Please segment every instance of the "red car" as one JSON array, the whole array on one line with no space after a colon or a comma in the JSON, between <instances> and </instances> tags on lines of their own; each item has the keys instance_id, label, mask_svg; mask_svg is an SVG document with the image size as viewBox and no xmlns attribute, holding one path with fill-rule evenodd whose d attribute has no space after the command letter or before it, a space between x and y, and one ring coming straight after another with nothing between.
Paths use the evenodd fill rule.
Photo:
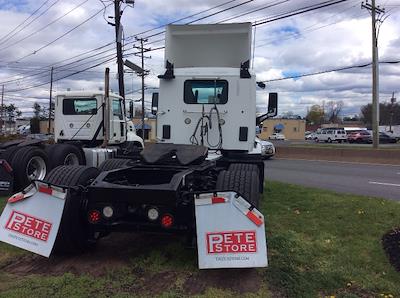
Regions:
<instances>
[{"instance_id":1,"label":"red car","mask_svg":"<svg viewBox=\"0 0 400 298\"><path fill-rule=\"evenodd\" d=\"M372 138L369 132L367 131L356 131L347 134L347 139L349 143L372 143Z\"/></svg>"}]
</instances>

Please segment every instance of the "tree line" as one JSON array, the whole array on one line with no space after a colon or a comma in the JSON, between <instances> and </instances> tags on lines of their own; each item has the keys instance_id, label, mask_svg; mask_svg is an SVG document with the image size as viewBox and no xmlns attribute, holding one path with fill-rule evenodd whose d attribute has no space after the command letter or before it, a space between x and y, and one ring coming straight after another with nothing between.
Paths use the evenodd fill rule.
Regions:
<instances>
[{"instance_id":1,"label":"tree line","mask_svg":"<svg viewBox=\"0 0 400 298\"><path fill-rule=\"evenodd\" d=\"M343 106L343 101L328 101L324 106L318 105L312 105L309 109L307 113L306 118L307 124L315 125L319 125L327 123L341 123L344 121L359 121L363 122L367 126L372 126L372 104L368 104L361 107L359 116L349 117L345 117L341 118L340 116ZM379 108L379 113L380 125L400 125L400 103L393 103L395 104L384 102L386 103L380 103Z\"/></svg>"}]
</instances>

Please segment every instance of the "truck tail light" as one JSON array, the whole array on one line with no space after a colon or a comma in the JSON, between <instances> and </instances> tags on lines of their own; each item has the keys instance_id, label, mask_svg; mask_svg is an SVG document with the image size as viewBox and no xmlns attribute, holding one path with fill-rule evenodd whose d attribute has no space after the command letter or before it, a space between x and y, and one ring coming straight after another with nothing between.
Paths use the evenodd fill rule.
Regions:
<instances>
[{"instance_id":1,"label":"truck tail light","mask_svg":"<svg viewBox=\"0 0 400 298\"><path fill-rule=\"evenodd\" d=\"M162 227L167 228L171 228L174 223L174 219L172 215L170 214L164 214L161 218L161 223Z\"/></svg>"},{"instance_id":2,"label":"truck tail light","mask_svg":"<svg viewBox=\"0 0 400 298\"><path fill-rule=\"evenodd\" d=\"M5 160L1 160L1 164L5 170L9 173L11 173L13 170L9 163Z\"/></svg>"},{"instance_id":3,"label":"truck tail light","mask_svg":"<svg viewBox=\"0 0 400 298\"><path fill-rule=\"evenodd\" d=\"M88 215L88 219L90 223L96 223L100 221L101 215L99 211L97 210L93 210L89 211Z\"/></svg>"}]
</instances>

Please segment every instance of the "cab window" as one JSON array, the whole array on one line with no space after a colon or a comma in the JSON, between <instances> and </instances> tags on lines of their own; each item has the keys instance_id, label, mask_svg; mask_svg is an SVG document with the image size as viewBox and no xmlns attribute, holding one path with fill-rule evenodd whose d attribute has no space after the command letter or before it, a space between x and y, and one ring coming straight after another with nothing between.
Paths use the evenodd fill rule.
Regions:
<instances>
[{"instance_id":1,"label":"cab window","mask_svg":"<svg viewBox=\"0 0 400 298\"><path fill-rule=\"evenodd\" d=\"M112 102L113 115L116 116L117 116L121 119L123 119L123 117L121 105L121 100L117 99L114 99Z\"/></svg>"},{"instance_id":2,"label":"cab window","mask_svg":"<svg viewBox=\"0 0 400 298\"><path fill-rule=\"evenodd\" d=\"M228 82L225 80L186 80L184 83L184 102L187 104L226 104L228 100Z\"/></svg>"},{"instance_id":3,"label":"cab window","mask_svg":"<svg viewBox=\"0 0 400 298\"><path fill-rule=\"evenodd\" d=\"M97 99L95 98L65 98L63 101L63 114L66 115L92 115L97 114Z\"/></svg>"}]
</instances>

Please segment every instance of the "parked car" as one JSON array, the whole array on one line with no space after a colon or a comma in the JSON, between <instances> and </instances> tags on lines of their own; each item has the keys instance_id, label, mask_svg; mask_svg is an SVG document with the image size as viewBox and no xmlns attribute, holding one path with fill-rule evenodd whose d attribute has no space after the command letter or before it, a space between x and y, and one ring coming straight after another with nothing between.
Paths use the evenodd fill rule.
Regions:
<instances>
[{"instance_id":1,"label":"parked car","mask_svg":"<svg viewBox=\"0 0 400 298\"><path fill-rule=\"evenodd\" d=\"M367 131L365 130L361 130L363 131L355 131L348 134L347 135L347 139L349 143L372 143L372 138L371 134Z\"/></svg>"},{"instance_id":2,"label":"parked car","mask_svg":"<svg viewBox=\"0 0 400 298\"><path fill-rule=\"evenodd\" d=\"M284 140L286 139L284 135L280 133L273 133L270 137L269 135L269 139L278 140Z\"/></svg>"},{"instance_id":3,"label":"parked car","mask_svg":"<svg viewBox=\"0 0 400 298\"><path fill-rule=\"evenodd\" d=\"M335 141L339 143L347 141L347 136L346 131L342 128L325 128L323 129L322 129L316 133L315 141L320 142L326 142L331 143Z\"/></svg>"},{"instance_id":4,"label":"parked car","mask_svg":"<svg viewBox=\"0 0 400 298\"><path fill-rule=\"evenodd\" d=\"M270 142L263 140L262 140L257 137L256 136L255 141L256 143L261 146L261 154L263 158L268 159L274 156L276 151L276 150L273 144Z\"/></svg>"},{"instance_id":5,"label":"parked car","mask_svg":"<svg viewBox=\"0 0 400 298\"><path fill-rule=\"evenodd\" d=\"M17 134L24 135L29 134L30 132L30 124L26 124L28 125L22 125L17 128Z\"/></svg>"},{"instance_id":6,"label":"parked car","mask_svg":"<svg viewBox=\"0 0 400 298\"><path fill-rule=\"evenodd\" d=\"M396 138L389 135L383 132L380 132L379 135L379 142L382 143L396 143L397 141L397 139Z\"/></svg>"},{"instance_id":7,"label":"parked car","mask_svg":"<svg viewBox=\"0 0 400 298\"><path fill-rule=\"evenodd\" d=\"M315 140L316 136L316 133L309 133L311 134L308 134L305 136L305 140Z\"/></svg>"}]
</instances>

